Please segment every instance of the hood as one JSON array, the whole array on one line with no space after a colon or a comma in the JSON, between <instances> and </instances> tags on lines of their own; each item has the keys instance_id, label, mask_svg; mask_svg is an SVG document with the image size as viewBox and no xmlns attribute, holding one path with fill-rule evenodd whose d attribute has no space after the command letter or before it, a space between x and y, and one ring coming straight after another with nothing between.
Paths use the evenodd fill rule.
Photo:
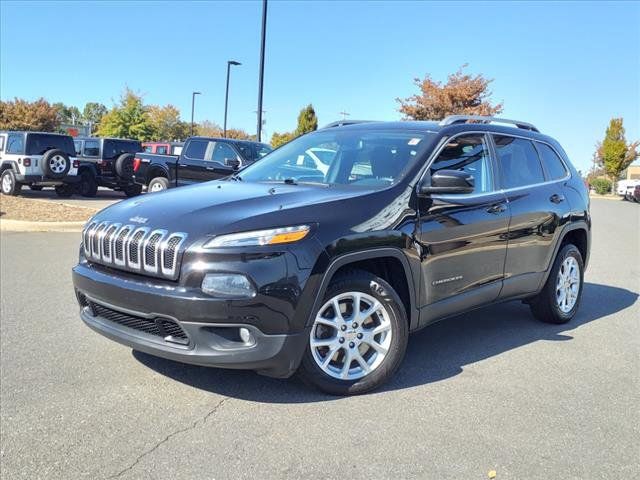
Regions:
<instances>
[{"instance_id":1,"label":"hood","mask_svg":"<svg viewBox=\"0 0 640 480\"><path fill-rule=\"evenodd\" d=\"M312 222L317 221L318 206L322 205L326 212L326 204L373 193L373 191L345 187L234 182L228 181L213 181L142 196L119 202L101 211L93 219L97 221L108 221L183 232L193 235L219 234Z\"/></svg>"}]
</instances>

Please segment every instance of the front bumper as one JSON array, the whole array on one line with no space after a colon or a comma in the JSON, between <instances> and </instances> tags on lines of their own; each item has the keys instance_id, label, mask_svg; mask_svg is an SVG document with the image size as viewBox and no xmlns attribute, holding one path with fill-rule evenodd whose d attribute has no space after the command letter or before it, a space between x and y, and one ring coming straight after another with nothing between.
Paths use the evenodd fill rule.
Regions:
<instances>
[{"instance_id":1,"label":"front bumper","mask_svg":"<svg viewBox=\"0 0 640 480\"><path fill-rule=\"evenodd\" d=\"M120 273L116 276L80 263L73 270L73 283L81 308L81 318L93 330L113 340L137 350L156 356L180 362L204 366L255 370L266 375L276 377L289 377L297 369L307 344L308 330L304 329L298 332L276 334L264 333L255 320L259 305L233 306L234 301L207 298L184 286L159 285L146 279L124 278ZM157 332L153 333L145 326L155 322L172 322L182 330L182 337L177 341ZM238 334L240 328L246 328L251 334L253 340L248 344L241 341ZM265 317L262 310L260 316Z\"/></svg>"}]
</instances>

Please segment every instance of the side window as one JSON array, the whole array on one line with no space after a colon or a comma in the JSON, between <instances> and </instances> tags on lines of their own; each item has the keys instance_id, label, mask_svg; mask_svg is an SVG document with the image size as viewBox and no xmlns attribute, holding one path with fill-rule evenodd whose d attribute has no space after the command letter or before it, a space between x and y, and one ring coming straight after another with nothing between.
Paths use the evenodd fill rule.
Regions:
<instances>
[{"instance_id":1,"label":"side window","mask_svg":"<svg viewBox=\"0 0 640 480\"><path fill-rule=\"evenodd\" d=\"M158 146L156 152L158 154L167 154L167 146Z\"/></svg>"},{"instance_id":2,"label":"side window","mask_svg":"<svg viewBox=\"0 0 640 480\"><path fill-rule=\"evenodd\" d=\"M541 164L536 150L532 142L525 139L499 135L493 135L495 143L498 160L501 168L503 188L515 188L544 182L545 180Z\"/></svg>"},{"instance_id":3,"label":"side window","mask_svg":"<svg viewBox=\"0 0 640 480\"><path fill-rule=\"evenodd\" d=\"M203 160L205 159L205 155L209 142L206 140L196 139L190 141L187 148L186 147L185 156L192 159Z\"/></svg>"},{"instance_id":4,"label":"side window","mask_svg":"<svg viewBox=\"0 0 640 480\"><path fill-rule=\"evenodd\" d=\"M456 137L449 142L440 153L431 166L431 174L443 169L463 171L472 175L474 179L474 194L489 192L493 190L493 175L491 161L485 136L481 134L472 134Z\"/></svg>"},{"instance_id":5,"label":"side window","mask_svg":"<svg viewBox=\"0 0 640 480\"><path fill-rule=\"evenodd\" d=\"M544 165L551 180L563 179L567 174L565 166L554 150L549 145L539 142L535 142Z\"/></svg>"},{"instance_id":6,"label":"side window","mask_svg":"<svg viewBox=\"0 0 640 480\"><path fill-rule=\"evenodd\" d=\"M153 153L153 146L151 145L147 145L143 147L145 153Z\"/></svg>"},{"instance_id":7,"label":"side window","mask_svg":"<svg viewBox=\"0 0 640 480\"><path fill-rule=\"evenodd\" d=\"M75 140L74 142L74 146L76 155L82 155L82 141L78 140Z\"/></svg>"},{"instance_id":8,"label":"side window","mask_svg":"<svg viewBox=\"0 0 640 480\"><path fill-rule=\"evenodd\" d=\"M22 134L9 134L7 142L6 153L9 154L22 154L24 150L24 139Z\"/></svg>"},{"instance_id":9,"label":"side window","mask_svg":"<svg viewBox=\"0 0 640 480\"><path fill-rule=\"evenodd\" d=\"M99 155L99 141L95 140L86 140L84 144L84 148L83 151L84 156L94 157L98 157Z\"/></svg>"},{"instance_id":10,"label":"side window","mask_svg":"<svg viewBox=\"0 0 640 480\"><path fill-rule=\"evenodd\" d=\"M224 165L226 159L236 159L237 155L233 148L226 143L218 142L215 146L212 158L212 161L218 162Z\"/></svg>"}]
</instances>

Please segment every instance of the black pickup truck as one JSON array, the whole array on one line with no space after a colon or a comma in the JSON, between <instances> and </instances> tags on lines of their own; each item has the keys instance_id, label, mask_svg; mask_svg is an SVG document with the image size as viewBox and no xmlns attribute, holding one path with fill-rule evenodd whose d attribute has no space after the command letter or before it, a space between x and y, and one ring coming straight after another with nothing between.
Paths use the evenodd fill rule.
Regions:
<instances>
[{"instance_id":1,"label":"black pickup truck","mask_svg":"<svg viewBox=\"0 0 640 480\"><path fill-rule=\"evenodd\" d=\"M271 146L262 143L224 138L198 137L190 137L186 142L180 156L143 153L136 154L133 165L135 183L142 186L146 186L148 192L156 192L175 187L227 177L236 171L254 162L268 153L272 150Z\"/></svg>"}]
</instances>

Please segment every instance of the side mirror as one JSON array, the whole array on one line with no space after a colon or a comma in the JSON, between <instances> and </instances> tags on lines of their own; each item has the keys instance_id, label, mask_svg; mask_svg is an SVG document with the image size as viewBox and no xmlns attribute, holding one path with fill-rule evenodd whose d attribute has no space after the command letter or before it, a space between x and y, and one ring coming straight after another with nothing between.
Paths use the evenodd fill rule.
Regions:
<instances>
[{"instance_id":1,"label":"side mirror","mask_svg":"<svg viewBox=\"0 0 640 480\"><path fill-rule=\"evenodd\" d=\"M231 167L235 170L237 170L240 166L241 163L239 159L235 158L225 158L225 165Z\"/></svg>"},{"instance_id":2,"label":"side mirror","mask_svg":"<svg viewBox=\"0 0 640 480\"><path fill-rule=\"evenodd\" d=\"M466 194L474 192L474 179L472 175L466 172L457 170L448 170L445 169L436 171L431 177L429 183L429 177L425 177L424 181L419 185L418 192L420 196L427 196L431 194Z\"/></svg>"}]
</instances>

